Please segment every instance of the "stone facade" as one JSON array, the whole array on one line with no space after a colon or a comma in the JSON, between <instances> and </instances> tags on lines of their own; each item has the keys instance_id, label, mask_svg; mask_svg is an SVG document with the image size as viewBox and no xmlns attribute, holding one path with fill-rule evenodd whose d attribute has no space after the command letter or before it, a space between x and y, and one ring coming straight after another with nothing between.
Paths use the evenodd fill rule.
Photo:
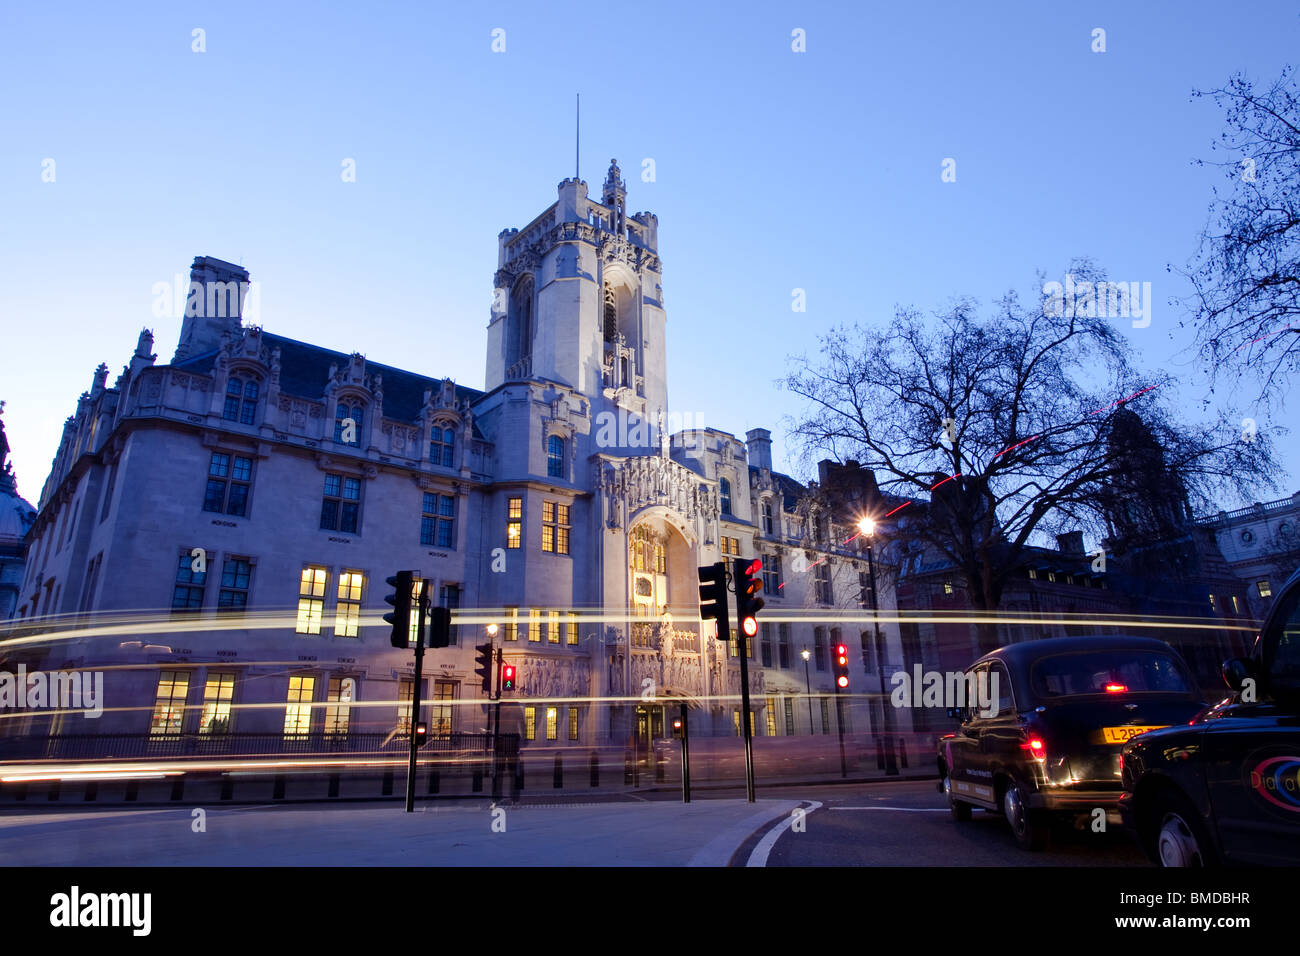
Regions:
<instances>
[{"instance_id":1,"label":"stone facade","mask_svg":"<svg viewBox=\"0 0 1300 956\"><path fill-rule=\"evenodd\" d=\"M188 315L173 362L159 366L147 330L112 388L102 365L69 419L30 534L30 558L18 597L18 614L36 629L54 627L53 614L105 624L52 636L42 666L107 668L108 711L93 732L147 733L173 719L175 729L279 733L301 717L315 730L345 713L350 729L394 729L414 654L389 646L384 578L402 568L418 569L438 602L454 607L454 646L426 654L424 700L434 696L433 731L483 731L488 714L474 669L475 648L497 624L496 644L520 670L513 717L540 742L585 746L664 736L664 705L684 700L693 708L692 734L731 734L738 720L739 667L734 644L700 632L696 567L735 557L762 557L769 587L750 672L756 734L834 733L834 719L786 699L832 690L828 643L859 640L863 555L820 510L812 490L771 469L770 434L755 428L744 441L710 428L667 431L666 321L655 215L626 213L626 187L613 163L599 202L588 199L585 182L564 180L556 202L524 228L501 233L483 391L271 334L232 316ZM200 256L191 275L197 285L248 282L243 268ZM853 698L846 722L861 733L870 729L867 701ZM853 692L880 690L855 654ZM887 659L901 667L896 624L883 625ZM171 716L157 700L163 684L185 709Z\"/></svg>"}]
</instances>

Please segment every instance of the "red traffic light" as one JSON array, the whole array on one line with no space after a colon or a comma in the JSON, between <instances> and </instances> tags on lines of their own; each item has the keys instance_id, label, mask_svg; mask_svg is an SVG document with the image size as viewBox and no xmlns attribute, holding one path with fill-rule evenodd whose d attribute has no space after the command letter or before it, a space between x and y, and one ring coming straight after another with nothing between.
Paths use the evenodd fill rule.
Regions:
<instances>
[{"instance_id":1,"label":"red traffic light","mask_svg":"<svg viewBox=\"0 0 1300 956\"><path fill-rule=\"evenodd\" d=\"M516 687L516 669L515 665L507 664L503 664L501 674L501 691L513 691Z\"/></svg>"},{"instance_id":2,"label":"red traffic light","mask_svg":"<svg viewBox=\"0 0 1300 956\"><path fill-rule=\"evenodd\" d=\"M747 637L754 637L759 629L755 618L751 617L745 617L742 622L742 628Z\"/></svg>"},{"instance_id":3,"label":"red traffic light","mask_svg":"<svg viewBox=\"0 0 1300 956\"><path fill-rule=\"evenodd\" d=\"M842 675L837 678L837 683L840 688L845 688L849 685L849 680L846 675Z\"/></svg>"}]
</instances>

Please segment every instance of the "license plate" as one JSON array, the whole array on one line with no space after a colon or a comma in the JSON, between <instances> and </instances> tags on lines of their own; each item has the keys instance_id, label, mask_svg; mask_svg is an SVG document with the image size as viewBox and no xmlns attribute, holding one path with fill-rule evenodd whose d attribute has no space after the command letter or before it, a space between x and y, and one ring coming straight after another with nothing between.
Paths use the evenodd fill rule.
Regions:
<instances>
[{"instance_id":1,"label":"license plate","mask_svg":"<svg viewBox=\"0 0 1300 956\"><path fill-rule=\"evenodd\" d=\"M1107 727L1102 730L1103 742L1110 744L1123 744L1136 735L1150 731L1161 729L1169 725L1157 725L1155 726L1135 726Z\"/></svg>"}]
</instances>

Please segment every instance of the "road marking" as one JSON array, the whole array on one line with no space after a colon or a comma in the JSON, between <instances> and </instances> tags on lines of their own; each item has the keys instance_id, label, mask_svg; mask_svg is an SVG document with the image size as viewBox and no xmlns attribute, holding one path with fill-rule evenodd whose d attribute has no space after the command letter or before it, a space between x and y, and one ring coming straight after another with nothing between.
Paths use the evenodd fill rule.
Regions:
<instances>
[{"instance_id":1,"label":"road marking","mask_svg":"<svg viewBox=\"0 0 1300 956\"><path fill-rule=\"evenodd\" d=\"M950 811L945 808L906 808L882 806L838 806L827 808L831 810L872 810L907 812L922 812L949 813Z\"/></svg>"},{"instance_id":2,"label":"road marking","mask_svg":"<svg viewBox=\"0 0 1300 956\"><path fill-rule=\"evenodd\" d=\"M793 811L775 825L774 825L755 847L746 863L746 867L765 867L771 850L785 830L792 825L794 818ZM806 814L821 808L823 803L817 801L807 801L810 805L805 812Z\"/></svg>"}]
</instances>

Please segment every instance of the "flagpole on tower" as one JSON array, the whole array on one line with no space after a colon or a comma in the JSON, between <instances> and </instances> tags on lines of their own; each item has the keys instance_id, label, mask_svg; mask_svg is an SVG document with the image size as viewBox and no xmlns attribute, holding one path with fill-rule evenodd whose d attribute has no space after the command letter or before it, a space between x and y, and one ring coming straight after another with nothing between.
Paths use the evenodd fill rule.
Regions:
<instances>
[{"instance_id":1,"label":"flagpole on tower","mask_svg":"<svg viewBox=\"0 0 1300 956\"><path fill-rule=\"evenodd\" d=\"M575 179L580 179L579 164L580 119L580 93L576 94L575 115Z\"/></svg>"}]
</instances>

